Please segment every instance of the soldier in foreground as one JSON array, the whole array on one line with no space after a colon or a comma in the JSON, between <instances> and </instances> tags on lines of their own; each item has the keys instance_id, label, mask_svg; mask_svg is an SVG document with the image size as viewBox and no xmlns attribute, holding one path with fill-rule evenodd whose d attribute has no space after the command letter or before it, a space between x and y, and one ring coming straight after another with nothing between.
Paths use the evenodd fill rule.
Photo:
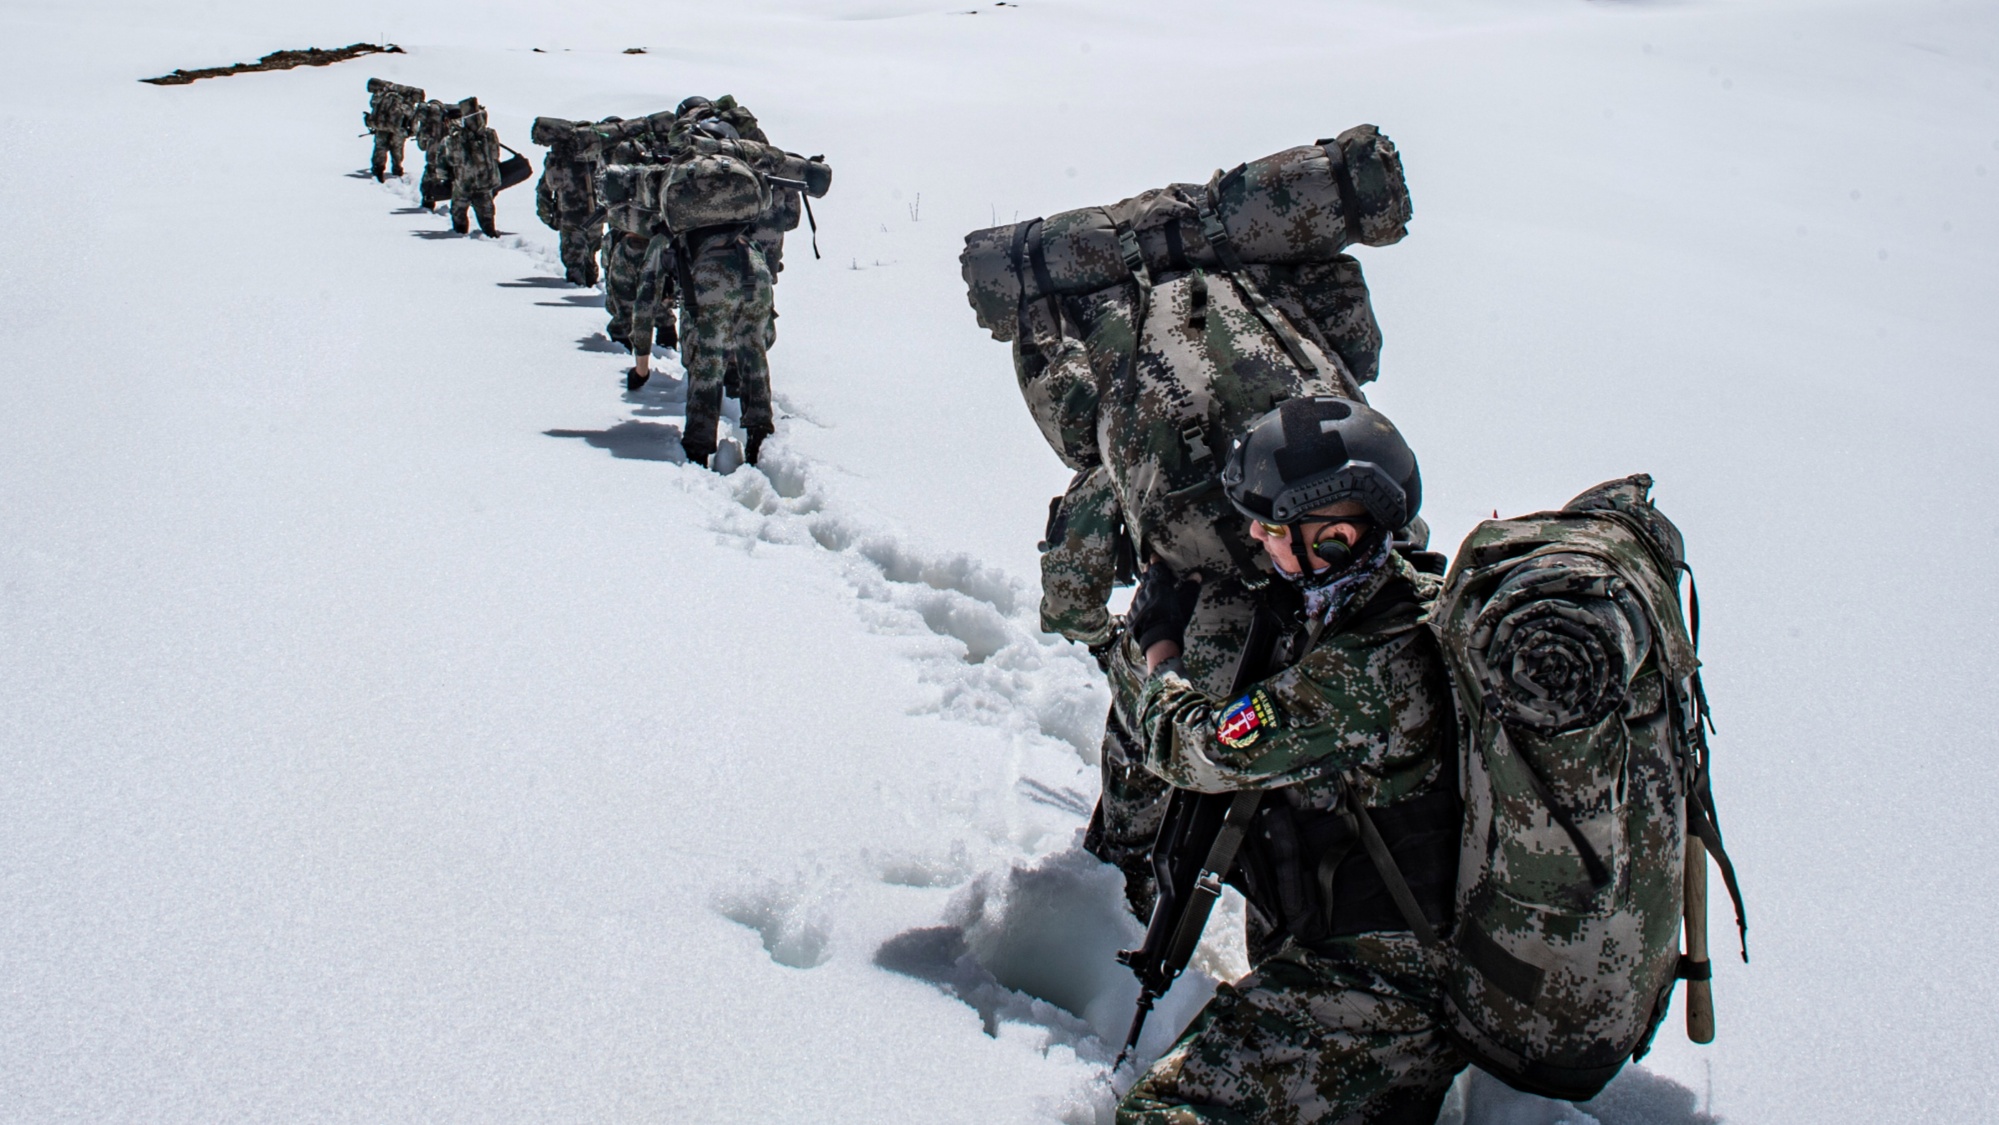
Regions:
<instances>
[{"instance_id":1,"label":"soldier in foreground","mask_svg":"<svg viewBox=\"0 0 1999 1125\"><path fill-rule=\"evenodd\" d=\"M451 228L460 235L469 233L471 216L476 215L481 232L490 237L498 237L495 219L495 195L501 186L498 134L488 126L486 111L470 98L460 103L461 115L448 131L442 146L445 169L451 180Z\"/></svg>"},{"instance_id":2,"label":"soldier in foreground","mask_svg":"<svg viewBox=\"0 0 1999 1125\"><path fill-rule=\"evenodd\" d=\"M1227 498L1243 515L1280 581L1271 600L1281 622L1266 652L1243 651L1243 660L1273 669L1233 700L1212 695L1183 673L1180 648L1195 600L1186 583L1159 564L1147 573L1126 624L1142 641L1148 673L1137 710L1144 766L1181 790L1254 795L1235 868L1252 913L1252 974L1222 987L1178 1043L1139 1080L1118 1106L1119 1125L1191 1125L1197 1121L1431 1123L1465 1059L1444 1033L1445 953L1413 932L1356 834L1356 817L1369 817L1394 856L1423 916L1440 931L1450 916L1462 812L1451 767L1456 744L1448 674L1439 645L1421 621L1440 584L1397 551L1392 533L1415 519L1421 498L1416 459L1388 419L1356 401L1327 395L1294 398L1255 422L1236 443L1222 478Z\"/></svg>"}]
</instances>

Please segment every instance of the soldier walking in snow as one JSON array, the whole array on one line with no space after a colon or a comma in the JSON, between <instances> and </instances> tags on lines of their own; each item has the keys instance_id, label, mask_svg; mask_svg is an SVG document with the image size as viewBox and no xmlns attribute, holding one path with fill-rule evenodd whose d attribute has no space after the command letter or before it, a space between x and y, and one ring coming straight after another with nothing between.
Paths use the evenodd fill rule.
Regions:
<instances>
[{"instance_id":1,"label":"soldier walking in snow","mask_svg":"<svg viewBox=\"0 0 1999 1125\"><path fill-rule=\"evenodd\" d=\"M422 206L429 211L436 203L450 198L450 177L442 152L443 142L459 113L459 108L430 98L414 110L414 138L419 148L425 155L425 164L419 180Z\"/></svg>"},{"instance_id":2,"label":"soldier walking in snow","mask_svg":"<svg viewBox=\"0 0 1999 1125\"><path fill-rule=\"evenodd\" d=\"M445 169L451 180L451 227L458 234L469 234L471 216L476 215L481 231L489 237L497 237L494 196L501 186L499 144L497 133L487 125L486 111L477 105L475 98L460 103L463 112L447 133L442 145Z\"/></svg>"},{"instance_id":3,"label":"soldier walking in snow","mask_svg":"<svg viewBox=\"0 0 1999 1125\"><path fill-rule=\"evenodd\" d=\"M374 147L371 159L371 172L378 182L385 181L385 171L398 177L403 176L403 157L407 140L415 124L415 107L425 100L424 90L370 77L367 87L371 95L370 108L364 116L364 124L373 136Z\"/></svg>"},{"instance_id":4,"label":"soldier walking in snow","mask_svg":"<svg viewBox=\"0 0 1999 1125\"><path fill-rule=\"evenodd\" d=\"M1415 519L1422 491L1415 457L1389 420L1355 400L1316 395L1292 399L1257 421L1239 441L1223 478L1226 497L1243 515L1277 577L1265 607L1278 623L1264 652L1245 647L1242 660L1268 670L1235 699L1209 693L1187 677L1180 652L1195 599L1185 583L1159 563L1146 575L1126 624L1144 638L1146 669L1135 731L1147 768L1182 790L1237 796L1247 830L1233 864L1254 920L1251 975L1223 986L1177 1044L1140 1079L1118 1106L1118 1125L1180 1125L1200 1121L1432 1122L1465 1058L1445 1035L1446 953L1414 932L1357 834L1355 817L1368 817L1394 857L1416 907L1434 930L1444 930L1450 917L1463 815L1451 766L1457 746L1449 676L1440 646L1421 619L1442 585L1398 550L1392 532Z\"/></svg>"},{"instance_id":5,"label":"soldier walking in snow","mask_svg":"<svg viewBox=\"0 0 1999 1125\"><path fill-rule=\"evenodd\" d=\"M594 286L598 281L598 256L603 246L605 215L596 193L595 178L601 167L602 143L591 122L569 122L545 118L536 120L532 140L550 147L536 195L538 216L545 225L559 232L559 250L567 279L577 285Z\"/></svg>"}]
</instances>

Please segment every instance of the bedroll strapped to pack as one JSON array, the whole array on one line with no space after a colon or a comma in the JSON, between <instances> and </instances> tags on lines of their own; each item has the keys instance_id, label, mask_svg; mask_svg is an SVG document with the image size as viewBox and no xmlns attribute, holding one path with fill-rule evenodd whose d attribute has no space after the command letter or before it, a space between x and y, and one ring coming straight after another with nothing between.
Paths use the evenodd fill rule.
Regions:
<instances>
[{"instance_id":1,"label":"bedroll strapped to pack","mask_svg":"<svg viewBox=\"0 0 1999 1125\"><path fill-rule=\"evenodd\" d=\"M1412 207L1400 160L1393 143L1373 126L1362 124L1331 139L1285 151L1218 173L1205 185L1179 184L1149 191L1107 207L1092 207L968 234L960 265L978 321L1000 341L1012 340L1019 307L1045 297L1092 292L1127 279L1140 267L1154 275L1195 268L1233 270L1242 265L1300 265L1332 262L1350 244L1389 245L1404 237Z\"/></svg>"},{"instance_id":2,"label":"bedroll strapped to pack","mask_svg":"<svg viewBox=\"0 0 1999 1125\"><path fill-rule=\"evenodd\" d=\"M1645 1054L1680 977L1704 975L1707 967L1684 965L1679 950L1688 834L1698 835L1719 864L1742 926L1741 896L1714 820L1707 778L1706 711L1696 656L1698 601L1691 600L1693 629L1682 614L1678 575L1686 568L1680 534L1649 502L1650 476L1639 475L1597 486L1558 511L1481 523L1462 544L1430 620L1451 669L1461 722L1466 817L1457 891L1447 1032L1478 1066L1520 1090L1575 1101L1591 1099L1629 1060Z\"/></svg>"}]
</instances>

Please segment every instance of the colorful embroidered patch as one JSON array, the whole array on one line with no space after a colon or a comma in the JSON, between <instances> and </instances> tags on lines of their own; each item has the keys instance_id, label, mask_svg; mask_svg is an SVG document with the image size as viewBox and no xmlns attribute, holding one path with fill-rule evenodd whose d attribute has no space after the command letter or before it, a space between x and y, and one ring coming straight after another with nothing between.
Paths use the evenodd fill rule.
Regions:
<instances>
[{"instance_id":1,"label":"colorful embroidered patch","mask_svg":"<svg viewBox=\"0 0 1999 1125\"><path fill-rule=\"evenodd\" d=\"M1222 744L1234 750L1253 744L1260 736L1264 727L1274 721L1274 709L1268 696L1260 689L1239 700L1224 711L1218 720L1216 736Z\"/></svg>"}]
</instances>

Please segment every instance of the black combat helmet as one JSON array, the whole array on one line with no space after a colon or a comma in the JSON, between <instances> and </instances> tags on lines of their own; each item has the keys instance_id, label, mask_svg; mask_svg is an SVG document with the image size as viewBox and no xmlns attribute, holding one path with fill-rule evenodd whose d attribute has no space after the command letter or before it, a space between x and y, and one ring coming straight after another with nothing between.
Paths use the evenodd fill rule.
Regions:
<instances>
[{"instance_id":1,"label":"black combat helmet","mask_svg":"<svg viewBox=\"0 0 1999 1125\"><path fill-rule=\"evenodd\" d=\"M740 133L732 124L718 118L710 118L699 121L694 127L694 129L718 140L736 141L740 139Z\"/></svg>"},{"instance_id":2,"label":"black combat helmet","mask_svg":"<svg viewBox=\"0 0 1999 1125\"><path fill-rule=\"evenodd\" d=\"M711 107L713 103L709 99L696 95L685 99L675 108L675 116L683 116L693 109L704 107Z\"/></svg>"},{"instance_id":3,"label":"black combat helmet","mask_svg":"<svg viewBox=\"0 0 1999 1125\"><path fill-rule=\"evenodd\" d=\"M1226 496L1246 516L1270 523L1295 525L1314 511L1345 500L1360 502L1378 528L1402 529L1416 517L1422 497L1417 459L1393 424L1384 415L1357 401L1327 395L1291 399L1255 421L1233 444L1221 478Z\"/></svg>"}]
</instances>

